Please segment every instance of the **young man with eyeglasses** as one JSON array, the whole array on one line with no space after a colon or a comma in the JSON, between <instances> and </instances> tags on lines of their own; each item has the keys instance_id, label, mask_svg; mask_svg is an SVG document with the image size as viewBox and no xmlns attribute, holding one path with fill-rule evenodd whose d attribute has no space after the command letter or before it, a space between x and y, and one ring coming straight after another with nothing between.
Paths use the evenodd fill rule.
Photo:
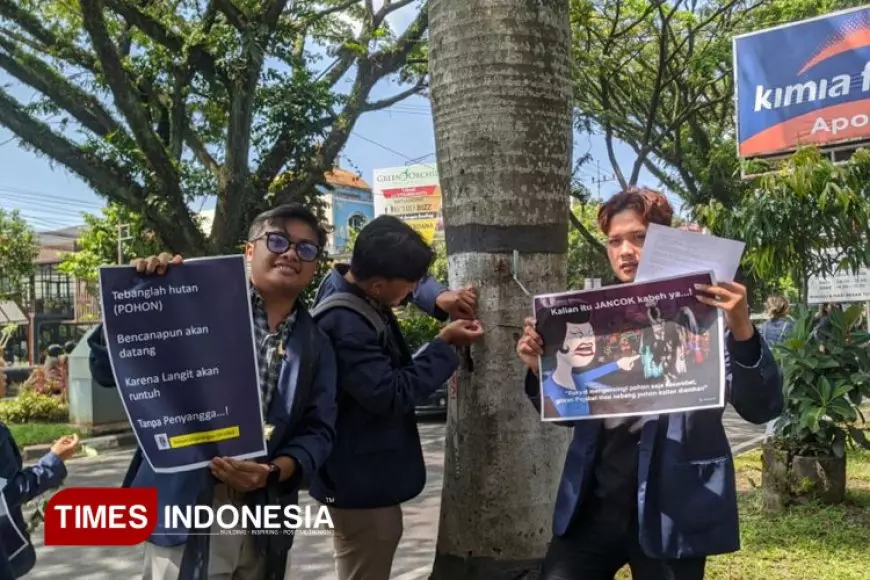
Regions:
<instances>
[{"instance_id":1,"label":"young man with eyeglasses","mask_svg":"<svg viewBox=\"0 0 870 580\"><path fill-rule=\"evenodd\" d=\"M334 436L336 377L334 352L328 339L317 329L298 297L312 281L327 238L324 230L310 211L300 205L284 205L259 215L251 225L245 252L250 269L250 295L260 377L261 400L267 424L274 427L267 441L267 457L257 461L215 457L208 469L156 475L138 450L121 486L158 488L159 513L158 526L146 545L144 580L257 579L282 580L289 571L292 535L246 534L188 535L188 529L167 529L162 519L165 505L234 505L298 504L298 488L316 472L331 452ZM99 384L113 388L115 384L101 328L90 337L92 375ZM138 272L160 275L183 259L163 254L133 261Z\"/></svg>"}]
</instances>

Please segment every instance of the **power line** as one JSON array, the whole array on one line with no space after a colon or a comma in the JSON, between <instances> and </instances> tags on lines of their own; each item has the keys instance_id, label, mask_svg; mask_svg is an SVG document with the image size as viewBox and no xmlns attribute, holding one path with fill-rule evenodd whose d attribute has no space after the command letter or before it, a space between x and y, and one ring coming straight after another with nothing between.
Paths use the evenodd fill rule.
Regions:
<instances>
[{"instance_id":1,"label":"power line","mask_svg":"<svg viewBox=\"0 0 870 580\"><path fill-rule=\"evenodd\" d=\"M351 134L363 140L383 149L396 155L404 159L409 162L416 163L419 158L415 159L408 156L387 146L377 142L371 139L361 135L355 132L351 132ZM435 166L428 164L421 164L430 168L435 169ZM433 154L429 154L423 157L423 158L427 157Z\"/></svg>"},{"instance_id":2,"label":"power line","mask_svg":"<svg viewBox=\"0 0 870 580\"><path fill-rule=\"evenodd\" d=\"M6 194L14 194L19 197L34 199L38 201L53 200L61 202L67 205L76 205L89 208L102 208L92 202L88 202L71 196L65 196L15 188L0 185L0 192L6 192Z\"/></svg>"},{"instance_id":3,"label":"power line","mask_svg":"<svg viewBox=\"0 0 870 580\"><path fill-rule=\"evenodd\" d=\"M611 174L608 176L603 175L601 171L600 161L596 161L597 175L591 180L594 185L597 185L597 198L601 200L601 184L611 182L617 180L615 174Z\"/></svg>"}]
</instances>

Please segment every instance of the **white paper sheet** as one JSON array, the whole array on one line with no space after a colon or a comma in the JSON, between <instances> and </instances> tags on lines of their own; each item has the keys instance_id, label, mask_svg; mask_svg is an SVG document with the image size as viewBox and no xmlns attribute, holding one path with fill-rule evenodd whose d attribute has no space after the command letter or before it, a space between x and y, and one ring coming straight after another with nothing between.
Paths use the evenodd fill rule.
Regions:
<instances>
[{"instance_id":1,"label":"white paper sheet","mask_svg":"<svg viewBox=\"0 0 870 580\"><path fill-rule=\"evenodd\" d=\"M706 271L713 271L717 282L730 282L734 280L745 246L744 242L702 234L654 224L649 224L641 261L634 282L639 282Z\"/></svg>"}]
</instances>

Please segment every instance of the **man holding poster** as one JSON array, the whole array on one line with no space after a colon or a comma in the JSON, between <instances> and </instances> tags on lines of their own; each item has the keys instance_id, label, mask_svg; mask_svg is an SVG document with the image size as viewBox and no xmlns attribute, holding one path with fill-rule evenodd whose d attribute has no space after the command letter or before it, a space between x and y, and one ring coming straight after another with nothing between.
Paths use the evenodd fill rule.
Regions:
<instances>
[{"instance_id":1,"label":"man holding poster","mask_svg":"<svg viewBox=\"0 0 870 580\"><path fill-rule=\"evenodd\" d=\"M542 580L612 580L619 569L628 563L634 580L702 580L707 556L739 550L739 539L734 467L722 421L723 403L717 391L724 382L724 397L745 420L761 425L779 414L783 406L781 374L769 350L750 321L744 286L734 283L712 284L709 275L691 275L630 286L638 270L647 229L650 223L671 226L673 211L663 195L649 190L632 189L618 194L601 206L598 219L601 231L607 236L607 254L614 274L622 285L570 296L575 304L546 303L549 309L581 310L580 296L588 309L590 322L576 321L553 333L545 329L546 321L529 319L517 346L518 357L530 368L525 385L527 395L544 418L561 414L544 400L551 397L540 381L556 376L562 387L573 387L588 407L568 408L558 423L575 428L556 499L553 528L554 535L545 560ZM593 343L625 328L628 354L621 349L615 360L601 360ZM558 362L539 359L553 350L572 357L557 371ZM719 309L728 332L718 331L712 309ZM583 375L616 362L616 367L596 378ZM711 343L709 356L697 349L707 338Z\"/></svg>"},{"instance_id":2,"label":"man holding poster","mask_svg":"<svg viewBox=\"0 0 870 580\"><path fill-rule=\"evenodd\" d=\"M235 308L251 314L233 332L250 334L252 322L257 349L225 352L218 341L208 344L210 350L218 350L220 363L230 366L230 359L256 359L259 376L252 379L260 388L248 391L254 405L261 407L266 424L265 451L259 461L214 456L205 467L160 474L137 452L122 486L158 488L158 526L146 545L144 578L150 580L198 580L208 578L263 579L276 580L285 578L293 535L269 530L222 530L216 525L209 534L193 533L181 523L165 521L165 506L210 506L215 509L231 505L236 511L268 505L296 506L299 486L313 475L331 452L334 435L336 384L335 358L330 342L316 327L298 297L311 282L326 241L326 233L310 210L298 205L284 205L259 215L250 227L245 254L250 270L250 287ZM107 350L105 333L100 329L90 337L92 375L102 386L115 387L115 377L110 366L109 353L120 358L120 353ZM166 276L167 270L187 268L179 256L162 255L134 261L135 270L147 277ZM232 279L214 282L217 291L232 292ZM214 312L213 321L238 318L238 312ZM231 382L221 387L243 390L250 386ZM176 414L184 416L188 409L177 409ZM207 353L193 353L197 358Z\"/></svg>"}]
</instances>

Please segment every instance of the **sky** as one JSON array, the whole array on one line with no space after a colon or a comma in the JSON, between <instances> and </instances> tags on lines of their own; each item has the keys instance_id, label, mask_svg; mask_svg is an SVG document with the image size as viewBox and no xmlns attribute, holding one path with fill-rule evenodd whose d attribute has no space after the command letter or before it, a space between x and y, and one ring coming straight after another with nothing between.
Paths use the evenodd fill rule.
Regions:
<instances>
[{"instance_id":1,"label":"sky","mask_svg":"<svg viewBox=\"0 0 870 580\"><path fill-rule=\"evenodd\" d=\"M12 133L0 126L0 207L7 210L18 209L26 220L39 232L82 224L82 212L97 213L106 202L78 177L61 166L40 155L21 148ZM365 181L371 184L373 170L415 163L436 164L434 133L429 101L422 97L412 97L388 109L362 114L337 162L339 167L360 174ZM582 168L580 177L595 195L605 199L619 190L606 154L603 137L575 134L574 155L576 159L589 152L593 160ZM0 71L0 86L26 104L36 92ZM403 31L415 16L413 4L391 15L390 22L395 30ZM393 81L383 81L373 89L370 100L379 100L402 89ZM617 158L624 171L629 171L634 159L633 152L624 144L616 144ZM657 187L657 181L644 170L640 184ZM347 90L353 77L341 80ZM211 207L214 202L207 202L204 207Z\"/></svg>"}]
</instances>

